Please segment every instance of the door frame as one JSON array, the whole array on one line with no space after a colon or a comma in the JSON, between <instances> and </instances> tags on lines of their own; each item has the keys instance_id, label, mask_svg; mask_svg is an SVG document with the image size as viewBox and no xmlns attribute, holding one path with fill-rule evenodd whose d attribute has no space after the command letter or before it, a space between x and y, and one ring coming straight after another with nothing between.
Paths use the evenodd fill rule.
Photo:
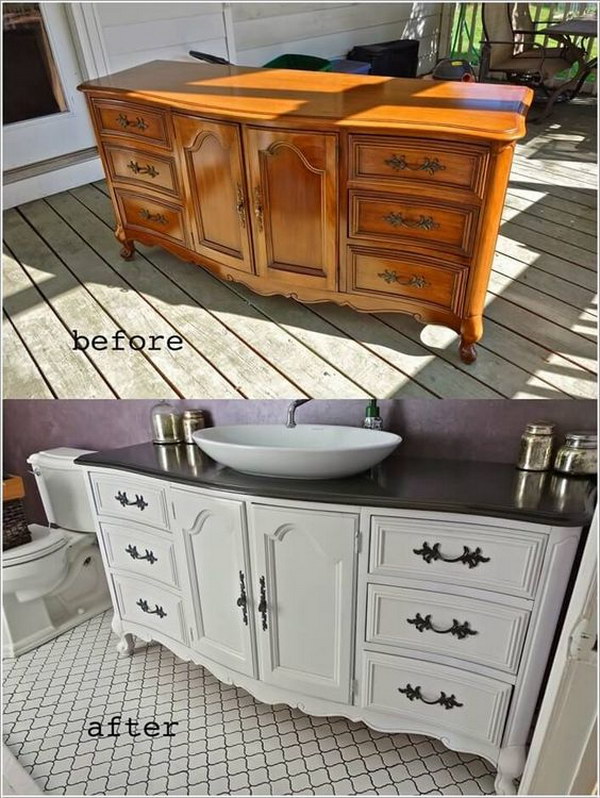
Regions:
<instances>
[{"instance_id":1,"label":"door frame","mask_svg":"<svg viewBox=\"0 0 600 798\"><path fill-rule=\"evenodd\" d=\"M595 640L597 645L597 570L598 548L598 514L596 510L587 538L542 702L519 789L519 795L573 795L592 794L596 782L597 686L597 653L594 649Z\"/></svg>"}]
</instances>

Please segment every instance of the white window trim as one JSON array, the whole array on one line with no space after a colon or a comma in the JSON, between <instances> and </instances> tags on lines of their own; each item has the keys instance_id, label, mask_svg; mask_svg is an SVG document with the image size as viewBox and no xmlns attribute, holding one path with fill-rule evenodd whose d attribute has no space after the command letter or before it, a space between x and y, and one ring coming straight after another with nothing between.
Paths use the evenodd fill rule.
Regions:
<instances>
[{"instance_id":1,"label":"white window trim","mask_svg":"<svg viewBox=\"0 0 600 798\"><path fill-rule=\"evenodd\" d=\"M73 39L83 73L86 79L92 79L111 73L108 56L100 22L98 16L96 3L79 3L65 3L67 17L72 31Z\"/></svg>"}]
</instances>

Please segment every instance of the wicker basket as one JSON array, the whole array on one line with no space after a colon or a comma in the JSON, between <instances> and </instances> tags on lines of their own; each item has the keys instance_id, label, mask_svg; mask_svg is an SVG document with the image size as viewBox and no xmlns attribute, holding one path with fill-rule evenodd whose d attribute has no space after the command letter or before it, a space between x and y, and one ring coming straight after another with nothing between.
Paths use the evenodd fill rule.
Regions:
<instances>
[{"instance_id":1,"label":"wicker basket","mask_svg":"<svg viewBox=\"0 0 600 798\"><path fill-rule=\"evenodd\" d=\"M6 550L31 541L31 535L26 522L24 507L22 500L25 494L22 479L17 476L10 476L3 480L3 524L2 549Z\"/></svg>"}]
</instances>

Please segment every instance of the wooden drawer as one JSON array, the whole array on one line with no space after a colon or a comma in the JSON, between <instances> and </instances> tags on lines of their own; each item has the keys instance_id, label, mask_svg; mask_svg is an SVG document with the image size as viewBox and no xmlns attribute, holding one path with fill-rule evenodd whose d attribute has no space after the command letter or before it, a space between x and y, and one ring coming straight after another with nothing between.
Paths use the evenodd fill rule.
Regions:
<instances>
[{"instance_id":1,"label":"wooden drawer","mask_svg":"<svg viewBox=\"0 0 600 798\"><path fill-rule=\"evenodd\" d=\"M130 193L116 188L115 194L124 226L131 229L146 232L150 231L160 237L186 246L187 240L183 211L182 207L139 193Z\"/></svg>"},{"instance_id":2,"label":"wooden drawer","mask_svg":"<svg viewBox=\"0 0 600 798\"><path fill-rule=\"evenodd\" d=\"M434 520L373 516L371 520L371 534L369 560L369 574L398 578L404 583L406 579L461 585L532 599L535 595L546 544L546 536L529 530L455 521Z\"/></svg>"},{"instance_id":3,"label":"wooden drawer","mask_svg":"<svg viewBox=\"0 0 600 798\"><path fill-rule=\"evenodd\" d=\"M392 137L350 136L349 180L401 187L411 184L425 188L440 187L450 189L465 189L481 197L483 190L489 155L487 147L471 144L463 144L446 141Z\"/></svg>"},{"instance_id":4,"label":"wooden drawer","mask_svg":"<svg viewBox=\"0 0 600 798\"><path fill-rule=\"evenodd\" d=\"M463 305L468 276L468 267L450 264L440 264L429 258L422 256L399 254L385 250L362 248L351 246L348 248L347 265L347 291L352 293L381 296L386 298L399 297L412 300L420 304L449 310L460 316Z\"/></svg>"},{"instance_id":5,"label":"wooden drawer","mask_svg":"<svg viewBox=\"0 0 600 798\"><path fill-rule=\"evenodd\" d=\"M365 642L388 646L392 653L402 653L402 649L426 651L492 667L511 673L516 673L528 625L529 611L485 600L437 592L371 584L367 588L367 618Z\"/></svg>"},{"instance_id":6,"label":"wooden drawer","mask_svg":"<svg viewBox=\"0 0 600 798\"><path fill-rule=\"evenodd\" d=\"M125 518L142 524L146 524L168 529L169 525L165 489L152 480L140 480L120 472L115 472L115 475L90 473L90 477L96 510L99 516L109 516Z\"/></svg>"},{"instance_id":7,"label":"wooden drawer","mask_svg":"<svg viewBox=\"0 0 600 798\"><path fill-rule=\"evenodd\" d=\"M111 576L117 601L117 608L121 618L146 627L185 644L187 643L187 634L183 604L180 595L168 590L163 586L151 580L143 580L132 577L127 577L113 573Z\"/></svg>"},{"instance_id":8,"label":"wooden drawer","mask_svg":"<svg viewBox=\"0 0 600 798\"><path fill-rule=\"evenodd\" d=\"M102 135L107 135L143 141L161 147L170 148L171 144L166 113L147 106L108 100L93 99L91 102L98 132Z\"/></svg>"},{"instance_id":9,"label":"wooden drawer","mask_svg":"<svg viewBox=\"0 0 600 798\"><path fill-rule=\"evenodd\" d=\"M142 150L105 143L104 148L109 177L114 182L124 182L136 186L148 186L178 198L180 192L174 159L167 156L161 156Z\"/></svg>"},{"instance_id":10,"label":"wooden drawer","mask_svg":"<svg viewBox=\"0 0 600 798\"><path fill-rule=\"evenodd\" d=\"M409 728L419 731L419 721L455 730L463 735L486 741L492 745L500 744L509 705L512 687L503 682L450 667L403 657L363 652L361 701L363 707L381 713L398 715L412 722Z\"/></svg>"},{"instance_id":11,"label":"wooden drawer","mask_svg":"<svg viewBox=\"0 0 600 798\"><path fill-rule=\"evenodd\" d=\"M180 587L173 544L165 535L153 534L150 530L132 525L100 522L100 527L104 546L109 564L114 569L127 571L145 578L149 578L175 588Z\"/></svg>"},{"instance_id":12,"label":"wooden drawer","mask_svg":"<svg viewBox=\"0 0 600 798\"><path fill-rule=\"evenodd\" d=\"M432 251L450 252L462 256L469 257L472 251L477 219L477 208L446 204L437 200L389 194L361 193L351 190L349 194L349 237L374 241L378 240L393 243L404 241L422 245Z\"/></svg>"}]
</instances>

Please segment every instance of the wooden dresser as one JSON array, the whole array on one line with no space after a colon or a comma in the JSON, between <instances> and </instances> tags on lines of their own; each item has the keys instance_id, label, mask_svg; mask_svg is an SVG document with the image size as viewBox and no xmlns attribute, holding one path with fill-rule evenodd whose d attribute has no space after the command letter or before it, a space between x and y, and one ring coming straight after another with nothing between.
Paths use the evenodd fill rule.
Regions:
<instances>
[{"instance_id":1,"label":"wooden dresser","mask_svg":"<svg viewBox=\"0 0 600 798\"><path fill-rule=\"evenodd\" d=\"M446 325L461 334L460 355L466 364L475 360L475 344L482 336L482 312L515 142L524 135L531 90L521 87L422 81L381 77L218 66L182 62L156 61L83 84L117 217L116 233L126 260L134 255L134 241L163 246L182 258L205 267L223 279L239 281L261 294L282 294L306 302L332 301L368 312L400 311L421 321Z\"/></svg>"}]
</instances>

